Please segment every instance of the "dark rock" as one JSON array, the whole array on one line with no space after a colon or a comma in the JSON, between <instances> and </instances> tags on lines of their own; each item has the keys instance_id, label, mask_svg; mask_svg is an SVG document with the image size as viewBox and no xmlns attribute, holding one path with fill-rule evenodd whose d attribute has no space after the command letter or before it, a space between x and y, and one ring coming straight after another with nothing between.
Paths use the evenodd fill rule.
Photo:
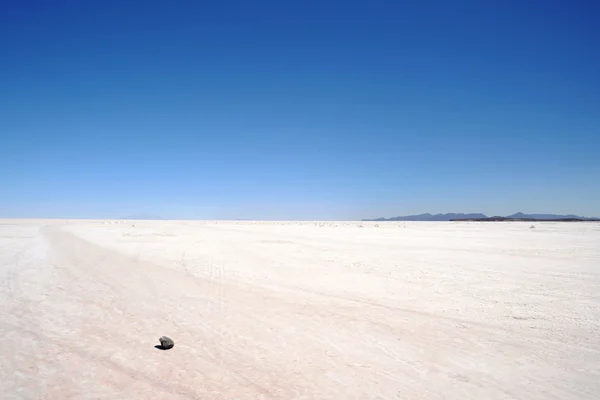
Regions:
<instances>
[{"instance_id":1,"label":"dark rock","mask_svg":"<svg viewBox=\"0 0 600 400\"><path fill-rule=\"evenodd\" d=\"M159 338L160 343L160 347L163 349L170 349L174 346L174 342L171 338L164 336L163 336Z\"/></svg>"}]
</instances>

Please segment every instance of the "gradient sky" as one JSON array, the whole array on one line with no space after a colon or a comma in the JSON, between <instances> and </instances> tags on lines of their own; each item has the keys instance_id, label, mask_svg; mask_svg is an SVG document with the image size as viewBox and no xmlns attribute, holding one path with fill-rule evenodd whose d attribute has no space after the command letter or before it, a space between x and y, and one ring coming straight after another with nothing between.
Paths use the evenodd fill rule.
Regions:
<instances>
[{"instance_id":1,"label":"gradient sky","mask_svg":"<svg viewBox=\"0 0 600 400\"><path fill-rule=\"evenodd\" d=\"M1 0L0 11L0 217L64 217L117 218L144 212L168 218L353 219L431 212L479 212L501 216L519 211L600 216L600 3L593 1L286 1L219 1Z\"/></svg>"}]
</instances>

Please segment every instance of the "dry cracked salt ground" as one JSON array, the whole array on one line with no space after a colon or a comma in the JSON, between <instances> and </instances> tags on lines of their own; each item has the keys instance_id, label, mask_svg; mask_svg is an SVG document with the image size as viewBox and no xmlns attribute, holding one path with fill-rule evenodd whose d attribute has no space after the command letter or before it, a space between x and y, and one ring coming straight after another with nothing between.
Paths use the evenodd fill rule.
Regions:
<instances>
[{"instance_id":1,"label":"dry cracked salt ground","mask_svg":"<svg viewBox=\"0 0 600 400\"><path fill-rule=\"evenodd\" d=\"M0 220L0 354L0 399L338 399L597 399L600 392L600 223L537 223L535 231L524 223L379 223L347 223L152 221L86 221ZM161 334L172 337L177 345L167 352L154 349Z\"/></svg>"}]
</instances>

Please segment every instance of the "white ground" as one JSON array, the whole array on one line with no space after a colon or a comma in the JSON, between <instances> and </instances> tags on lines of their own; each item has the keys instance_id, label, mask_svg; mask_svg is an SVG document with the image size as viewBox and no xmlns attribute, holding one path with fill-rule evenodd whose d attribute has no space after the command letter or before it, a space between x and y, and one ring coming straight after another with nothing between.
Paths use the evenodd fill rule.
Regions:
<instances>
[{"instance_id":1,"label":"white ground","mask_svg":"<svg viewBox=\"0 0 600 400\"><path fill-rule=\"evenodd\" d=\"M0 399L22 399L333 399L554 399L600 399L600 223L535 223L536 229L529 229L531 223L379 223L348 223L140 221L0 221ZM162 334L173 338L176 346L167 352L153 348Z\"/></svg>"}]
</instances>

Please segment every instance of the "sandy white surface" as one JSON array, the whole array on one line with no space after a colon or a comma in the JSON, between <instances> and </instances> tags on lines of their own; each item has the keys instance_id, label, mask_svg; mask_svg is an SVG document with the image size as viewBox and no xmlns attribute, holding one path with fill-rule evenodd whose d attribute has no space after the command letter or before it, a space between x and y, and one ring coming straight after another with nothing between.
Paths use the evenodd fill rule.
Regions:
<instances>
[{"instance_id":1,"label":"sandy white surface","mask_svg":"<svg viewBox=\"0 0 600 400\"><path fill-rule=\"evenodd\" d=\"M598 399L600 395L600 223L534 223L483 223L367 223L148 221L100 221L0 220L0 395L1 399L336 399ZM162 334L174 338L176 347L166 352L153 348Z\"/></svg>"}]
</instances>

